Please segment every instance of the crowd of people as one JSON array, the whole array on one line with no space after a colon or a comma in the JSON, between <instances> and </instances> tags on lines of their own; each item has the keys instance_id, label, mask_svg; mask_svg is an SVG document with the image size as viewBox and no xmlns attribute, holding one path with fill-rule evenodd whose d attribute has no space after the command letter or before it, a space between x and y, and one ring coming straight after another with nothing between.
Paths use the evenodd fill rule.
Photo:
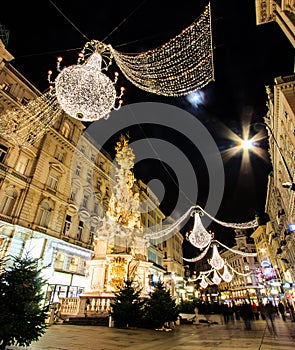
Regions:
<instances>
[{"instance_id":1,"label":"crowd of people","mask_svg":"<svg viewBox=\"0 0 295 350\"><path fill-rule=\"evenodd\" d=\"M239 304L232 303L232 305L225 303L221 304L221 312L223 316L223 320L225 324L227 324L236 320L243 320L246 330L251 330L251 321L261 319L266 321L267 327L271 335L276 335L275 322L275 317L281 317L283 321L287 320L286 314L287 310L291 321L295 322L294 308L290 303L284 304L281 300L276 304L269 300L265 303L259 302L258 304L245 301L243 303Z\"/></svg>"}]
</instances>

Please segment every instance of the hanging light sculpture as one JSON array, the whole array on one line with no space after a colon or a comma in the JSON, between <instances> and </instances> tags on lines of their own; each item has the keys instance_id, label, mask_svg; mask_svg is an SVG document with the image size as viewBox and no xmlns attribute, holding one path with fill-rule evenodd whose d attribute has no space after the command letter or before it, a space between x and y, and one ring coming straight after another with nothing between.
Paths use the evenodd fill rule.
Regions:
<instances>
[{"instance_id":1,"label":"hanging light sculpture","mask_svg":"<svg viewBox=\"0 0 295 350\"><path fill-rule=\"evenodd\" d=\"M206 230L202 224L200 216L198 211L194 211L194 225L192 230L188 237L188 241L189 240L191 244L200 249L207 247L210 243L212 239L212 235L206 231Z\"/></svg>"},{"instance_id":2,"label":"hanging light sculpture","mask_svg":"<svg viewBox=\"0 0 295 350\"><path fill-rule=\"evenodd\" d=\"M232 280L233 276L229 273L226 263L224 266L224 268L223 272L221 276L224 281L228 283Z\"/></svg>"},{"instance_id":3,"label":"hanging light sculpture","mask_svg":"<svg viewBox=\"0 0 295 350\"><path fill-rule=\"evenodd\" d=\"M116 73L114 82L102 72L103 69L107 70L111 62L112 56L107 56L109 64L102 66L105 61L102 57L109 52L109 47L97 41L93 40L85 45L82 56L87 49L92 48L94 51L90 56L85 63L70 66L62 69L56 78L54 83L57 99L62 109L68 114L74 118L84 121L94 121L103 118L108 118L111 111L119 109L122 102L121 98L123 94L124 88L121 88L121 93L117 96L115 85L117 81L118 75ZM116 100L119 100L117 107Z\"/></svg>"},{"instance_id":4,"label":"hanging light sculpture","mask_svg":"<svg viewBox=\"0 0 295 350\"><path fill-rule=\"evenodd\" d=\"M209 264L216 270L219 270L223 268L225 263L223 258L220 256L218 251L217 246L215 243L213 246L212 258L209 260Z\"/></svg>"},{"instance_id":5,"label":"hanging light sculpture","mask_svg":"<svg viewBox=\"0 0 295 350\"><path fill-rule=\"evenodd\" d=\"M212 282L213 280L214 284L219 285L222 279L218 276L218 274L216 270L214 270L213 275Z\"/></svg>"},{"instance_id":6,"label":"hanging light sculpture","mask_svg":"<svg viewBox=\"0 0 295 350\"><path fill-rule=\"evenodd\" d=\"M205 275L202 275L201 282L200 281L200 285L204 290L208 285L208 284L205 278Z\"/></svg>"}]
</instances>

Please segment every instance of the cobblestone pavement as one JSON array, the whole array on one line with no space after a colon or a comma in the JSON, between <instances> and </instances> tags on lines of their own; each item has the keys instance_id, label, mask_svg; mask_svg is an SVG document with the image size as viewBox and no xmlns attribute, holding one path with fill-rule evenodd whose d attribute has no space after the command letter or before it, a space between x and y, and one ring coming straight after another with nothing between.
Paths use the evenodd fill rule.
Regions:
<instances>
[{"instance_id":1,"label":"cobblestone pavement","mask_svg":"<svg viewBox=\"0 0 295 350\"><path fill-rule=\"evenodd\" d=\"M211 350L215 349L226 350L240 350L244 349L253 350L290 350L295 348L295 323L288 320L284 322L280 319L275 320L277 336L271 336L266 326L266 322L262 320L252 321L252 330L245 330L243 322L239 321L225 325L223 324L213 324L209 326L206 324L196 324L198 325L186 324L176 326L174 330L169 332L152 330L138 329L119 329L100 326L51 325L48 329L45 335L37 342L26 348L16 347L9 347L9 349L18 350L80 350L122 350L126 349L147 350L198 350L202 349Z\"/></svg>"}]
</instances>

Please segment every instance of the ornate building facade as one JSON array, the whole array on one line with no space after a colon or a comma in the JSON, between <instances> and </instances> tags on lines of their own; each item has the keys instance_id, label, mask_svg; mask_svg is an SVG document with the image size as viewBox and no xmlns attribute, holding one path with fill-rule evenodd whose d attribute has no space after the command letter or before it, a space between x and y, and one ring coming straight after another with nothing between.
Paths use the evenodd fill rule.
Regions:
<instances>
[{"instance_id":1,"label":"ornate building facade","mask_svg":"<svg viewBox=\"0 0 295 350\"><path fill-rule=\"evenodd\" d=\"M11 65L12 56L0 40L0 101L1 125L8 125L7 129L2 128L0 135L0 258L29 255L39 258L45 268L45 276L48 282L47 295L49 301L56 301L62 297L76 297L82 294L87 286L86 269L87 264L94 256L94 240L101 225L103 216L108 210L115 183L110 174L113 162L109 155L102 151L86 133L84 124L60 111L52 125L45 125L38 135L34 134L33 143L30 128L20 129L22 119L13 119L14 111L7 117L7 111L29 110L30 103L42 94ZM144 200L145 209L138 218L144 228L151 227L155 230L161 229L164 216L160 210L157 197L138 179L134 184L140 200ZM161 280L167 271L163 266L165 261L163 243L147 247L144 258L149 266L146 278L153 276ZM23 144L14 136L18 132L27 142ZM24 118L24 112L18 115ZM180 267L177 273L181 273Z\"/></svg>"}]
</instances>

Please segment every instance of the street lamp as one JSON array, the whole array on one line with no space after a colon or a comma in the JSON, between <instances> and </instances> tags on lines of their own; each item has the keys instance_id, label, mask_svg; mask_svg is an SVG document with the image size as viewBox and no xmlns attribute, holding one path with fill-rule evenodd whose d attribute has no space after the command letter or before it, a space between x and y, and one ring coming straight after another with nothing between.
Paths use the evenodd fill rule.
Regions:
<instances>
[{"instance_id":1,"label":"street lamp","mask_svg":"<svg viewBox=\"0 0 295 350\"><path fill-rule=\"evenodd\" d=\"M272 137L274 141L274 143L281 158L289 178L289 181L282 183L282 185L284 188L288 188L292 191L295 191L295 184L293 181L293 177L289 169L286 161L282 153L278 143L276 139L273 131L269 125L267 123L263 122L255 122L253 125L255 129L255 126L262 126L266 128L268 130Z\"/></svg>"}]
</instances>

